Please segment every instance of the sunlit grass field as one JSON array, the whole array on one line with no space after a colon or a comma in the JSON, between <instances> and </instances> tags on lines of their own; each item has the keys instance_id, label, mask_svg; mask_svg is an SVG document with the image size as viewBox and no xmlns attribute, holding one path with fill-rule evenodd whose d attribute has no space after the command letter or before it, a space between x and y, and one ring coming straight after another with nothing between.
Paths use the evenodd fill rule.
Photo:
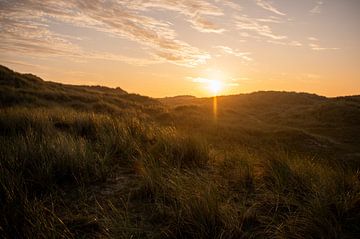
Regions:
<instances>
[{"instance_id":1,"label":"sunlit grass field","mask_svg":"<svg viewBox=\"0 0 360 239\"><path fill-rule=\"evenodd\" d=\"M216 116L213 111L213 100L188 97L162 99L158 100L104 88L78 87L50 83L2 69L1 74L0 147L0 237L7 238L358 238L360 234L360 188L359 132L360 101L358 97L334 99L305 94L266 92L251 95L219 97Z\"/></svg>"}]
</instances>

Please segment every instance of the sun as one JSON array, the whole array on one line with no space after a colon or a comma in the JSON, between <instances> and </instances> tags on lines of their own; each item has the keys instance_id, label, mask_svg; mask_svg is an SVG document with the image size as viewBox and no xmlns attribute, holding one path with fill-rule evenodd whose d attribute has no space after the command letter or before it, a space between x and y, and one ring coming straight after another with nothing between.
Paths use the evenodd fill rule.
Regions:
<instances>
[{"instance_id":1,"label":"sun","mask_svg":"<svg viewBox=\"0 0 360 239\"><path fill-rule=\"evenodd\" d=\"M223 87L223 83L221 81L215 80L211 80L210 82L209 80L209 85L208 87L211 92L215 95L216 95L221 91Z\"/></svg>"}]
</instances>

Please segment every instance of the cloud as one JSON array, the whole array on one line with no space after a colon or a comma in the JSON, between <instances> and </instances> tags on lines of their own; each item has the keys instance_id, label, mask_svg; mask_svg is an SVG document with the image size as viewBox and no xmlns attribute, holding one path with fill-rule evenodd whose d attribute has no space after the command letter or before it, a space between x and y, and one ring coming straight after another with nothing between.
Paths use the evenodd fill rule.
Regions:
<instances>
[{"instance_id":1,"label":"cloud","mask_svg":"<svg viewBox=\"0 0 360 239\"><path fill-rule=\"evenodd\" d=\"M257 20L258 22L267 23L283 23L283 21L276 17L272 16L273 17L265 18L258 18Z\"/></svg>"},{"instance_id":2,"label":"cloud","mask_svg":"<svg viewBox=\"0 0 360 239\"><path fill-rule=\"evenodd\" d=\"M215 0L216 3L219 3L233 10L237 11L241 11L244 9L237 3L236 3L231 0Z\"/></svg>"},{"instance_id":3,"label":"cloud","mask_svg":"<svg viewBox=\"0 0 360 239\"><path fill-rule=\"evenodd\" d=\"M190 22L192 23L194 29L195 29L201 32L210 33L221 33L225 31L225 29L221 28L220 28L215 24L207 19L200 16L195 16L197 17L191 18Z\"/></svg>"},{"instance_id":4,"label":"cloud","mask_svg":"<svg viewBox=\"0 0 360 239\"><path fill-rule=\"evenodd\" d=\"M339 48L333 47L324 47L320 46L320 40L318 38L314 37L308 37L307 40L311 42L308 44L311 49L315 51L333 50L339 50Z\"/></svg>"},{"instance_id":5,"label":"cloud","mask_svg":"<svg viewBox=\"0 0 360 239\"><path fill-rule=\"evenodd\" d=\"M332 50L338 50L341 48L336 48L332 47L328 48L330 47L322 47L318 44L313 43L309 44L309 46L312 50L317 51Z\"/></svg>"},{"instance_id":6,"label":"cloud","mask_svg":"<svg viewBox=\"0 0 360 239\"><path fill-rule=\"evenodd\" d=\"M266 41L269 43L270 43L278 45L288 46L299 47L303 46L303 44L301 42L297 41L286 41L272 40L270 39Z\"/></svg>"},{"instance_id":7,"label":"cloud","mask_svg":"<svg viewBox=\"0 0 360 239\"><path fill-rule=\"evenodd\" d=\"M181 14L185 16L186 21L190 22L192 27L200 32L211 33L221 33L225 31L225 30L212 21L207 18L213 16L220 16L224 15L223 10L210 2L205 0L154 0L150 1L146 0L126 0L126 5L130 8L134 10L141 11L146 11L150 9L159 11L164 10L169 11L173 11Z\"/></svg>"},{"instance_id":8,"label":"cloud","mask_svg":"<svg viewBox=\"0 0 360 239\"><path fill-rule=\"evenodd\" d=\"M271 1L265 0L253 0L258 5L252 4L256 8L260 7L273 13L274 16L259 18L243 14L246 5L236 0L75 0L0 0L0 16L1 34L0 51L8 54L38 57L62 57L73 61L104 60L125 62L136 65L145 65L168 62L182 66L193 67L207 62L212 57L209 52L204 49L202 43L190 43L184 36L194 40L196 36L180 35L181 31L176 26L177 21L171 22L173 18L179 19L196 32L210 34L214 36L224 35L228 36L236 31L240 37L236 43L240 44L246 38L287 46L301 46L302 43L290 39L284 34L279 33L274 30L274 25L286 23L285 13L275 8ZM95 32L100 33L106 38L112 37L116 40L135 42L143 52L141 57L136 57L109 52L86 48L86 44L82 43L88 39L59 33L59 25L67 26L71 29L79 29L91 35ZM216 47L222 53L238 57L245 62L253 61L249 52L243 52L225 45ZM326 49L319 46L310 47L315 50Z\"/></svg>"},{"instance_id":9,"label":"cloud","mask_svg":"<svg viewBox=\"0 0 360 239\"><path fill-rule=\"evenodd\" d=\"M235 19L235 23L236 27L240 30L244 30L254 32L261 36L275 40L280 40L287 39L287 36L275 34L270 26L263 24L263 22L258 20L258 19L248 17L247 15L243 15L241 16L236 16Z\"/></svg>"},{"instance_id":10,"label":"cloud","mask_svg":"<svg viewBox=\"0 0 360 239\"><path fill-rule=\"evenodd\" d=\"M322 10L322 7L324 3L323 1L318 1L316 4L310 11L311 14L320 14Z\"/></svg>"},{"instance_id":11,"label":"cloud","mask_svg":"<svg viewBox=\"0 0 360 239\"><path fill-rule=\"evenodd\" d=\"M23 54L29 54L37 56L66 56L71 55L75 56L77 51L79 51L79 47L73 44L67 40L52 32L47 29L43 25L35 23L30 22L31 18L30 20L23 16L21 20L13 20L5 22L2 15L0 19L2 24L2 38L0 46L0 51L9 53L13 52L17 52Z\"/></svg>"},{"instance_id":12,"label":"cloud","mask_svg":"<svg viewBox=\"0 0 360 239\"><path fill-rule=\"evenodd\" d=\"M285 16L286 14L280 11L274 7L271 3L266 0L256 0L256 4L260 7L264 9L269 11L278 15Z\"/></svg>"},{"instance_id":13,"label":"cloud","mask_svg":"<svg viewBox=\"0 0 360 239\"><path fill-rule=\"evenodd\" d=\"M74 58L86 57L90 58L105 58L111 60L118 60L128 62L136 62L135 58L124 56L117 57L113 54L105 53L103 57L98 53L88 53L75 43L73 39L56 33L51 30L50 25L55 22L67 23L77 27L87 28L113 36L137 42L150 50L153 59L147 60L141 62L161 62L166 61L181 65L192 66L203 63L210 58L209 54L183 41L178 40L176 32L172 29L170 23L144 15L141 11L146 11L146 4L140 6L144 9L134 7L136 1L121 1L111 0L107 1L95 0L80 1L72 0L46 1L34 0L0 1L0 20L2 27L2 42L0 50L10 52L18 52L24 54L46 56L68 56ZM216 26L201 16L208 15L222 15L221 11L214 6L204 1L179 1L174 0L170 1L152 1L164 7L171 7L171 1L183 7L178 10L190 13L192 9L195 13L191 19L192 24L200 30L211 32L222 32Z\"/></svg>"},{"instance_id":14,"label":"cloud","mask_svg":"<svg viewBox=\"0 0 360 239\"><path fill-rule=\"evenodd\" d=\"M137 58L128 57L124 55L93 51L86 51L75 44L66 39L69 37L52 32L43 25L35 22L30 22L31 19L22 16L21 20L18 19L10 21L3 25L2 32L2 40L0 46L1 51L9 55L17 54L28 55L36 57L64 57L78 62L91 59L106 60L119 61L137 65L143 65L157 63L157 61ZM28 17L33 19L33 16Z\"/></svg>"},{"instance_id":15,"label":"cloud","mask_svg":"<svg viewBox=\"0 0 360 239\"><path fill-rule=\"evenodd\" d=\"M292 41L287 44L290 46L295 46L299 47L303 45L301 42L297 41Z\"/></svg>"},{"instance_id":16,"label":"cloud","mask_svg":"<svg viewBox=\"0 0 360 239\"><path fill-rule=\"evenodd\" d=\"M219 49L220 50L224 53L229 54L240 58L245 62L249 62L254 60L248 55L251 55L251 53L247 52L242 52L238 50L235 50L227 46L216 46L215 48Z\"/></svg>"},{"instance_id":17,"label":"cloud","mask_svg":"<svg viewBox=\"0 0 360 239\"><path fill-rule=\"evenodd\" d=\"M314 37L308 37L307 39L310 41L319 41L319 39Z\"/></svg>"},{"instance_id":18,"label":"cloud","mask_svg":"<svg viewBox=\"0 0 360 239\"><path fill-rule=\"evenodd\" d=\"M247 37L273 44L287 46L299 47L303 45L302 43L296 40L289 39L289 37L285 35L281 34L275 33L273 29L274 24L282 24L286 22L280 18L276 16L272 16L267 18L252 18L247 15L243 14L244 15L238 15L234 17L234 21L235 27L239 30L243 30L239 34L243 37Z\"/></svg>"}]
</instances>

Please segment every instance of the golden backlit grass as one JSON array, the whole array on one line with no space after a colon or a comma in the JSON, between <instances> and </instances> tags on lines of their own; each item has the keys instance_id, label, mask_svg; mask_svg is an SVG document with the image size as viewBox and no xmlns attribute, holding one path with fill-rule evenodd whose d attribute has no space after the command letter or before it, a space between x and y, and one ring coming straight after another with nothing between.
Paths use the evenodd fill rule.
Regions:
<instances>
[{"instance_id":1,"label":"golden backlit grass","mask_svg":"<svg viewBox=\"0 0 360 239\"><path fill-rule=\"evenodd\" d=\"M84 113L62 108L43 109L12 108L0 111L0 235L6 238L75 238L83 237L102 238L305 238L355 238L360 233L360 177L358 169L350 167L340 161L328 163L327 159L291 153L279 147L267 147L256 152L245 147L219 148L200 137L181 133L175 127L166 127L131 116L115 117L105 114Z\"/></svg>"}]
</instances>

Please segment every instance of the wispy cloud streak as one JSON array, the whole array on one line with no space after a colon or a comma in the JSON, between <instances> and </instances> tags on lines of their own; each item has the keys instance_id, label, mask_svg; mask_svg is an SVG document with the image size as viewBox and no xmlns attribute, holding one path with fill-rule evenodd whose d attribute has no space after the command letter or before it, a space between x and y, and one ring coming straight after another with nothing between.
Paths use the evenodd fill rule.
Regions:
<instances>
[{"instance_id":1,"label":"wispy cloud streak","mask_svg":"<svg viewBox=\"0 0 360 239\"><path fill-rule=\"evenodd\" d=\"M256 4L260 7L264 9L269 11L278 15L285 16L286 14L280 11L272 5L269 1L265 0L256 0Z\"/></svg>"},{"instance_id":2,"label":"wispy cloud streak","mask_svg":"<svg viewBox=\"0 0 360 239\"><path fill-rule=\"evenodd\" d=\"M323 1L318 1L316 4L310 11L311 14L320 14L322 10L322 7L324 3Z\"/></svg>"},{"instance_id":3,"label":"wispy cloud streak","mask_svg":"<svg viewBox=\"0 0 360 239\"><path fill-rule=\"evenodd\" d=\"M247 62L253 61L254 60L250 57L251 53L249 52L242 52L238 50L235 50L227 46L216 46L215 48L219 49L221 52L238 57L242 59L242 61Z\"/></svg>"},{"instance_id":4,"label":"wispy cloud streak","mask_svg":"<svg viewBox=\"0 0 360 239\"><path fill-rule=\"evenodd\" d=\"M252 32L256 33L261 36L277 40L287 39L287 36L275 34L270 26L263 23L263 21L253 18L251 18L245 15L241 15L243 16L236 16L235 19L235 24L238 29Z\"/></svg>"}]
</instances>

